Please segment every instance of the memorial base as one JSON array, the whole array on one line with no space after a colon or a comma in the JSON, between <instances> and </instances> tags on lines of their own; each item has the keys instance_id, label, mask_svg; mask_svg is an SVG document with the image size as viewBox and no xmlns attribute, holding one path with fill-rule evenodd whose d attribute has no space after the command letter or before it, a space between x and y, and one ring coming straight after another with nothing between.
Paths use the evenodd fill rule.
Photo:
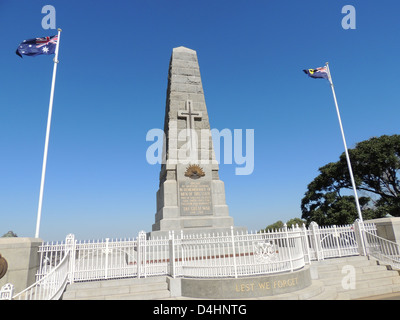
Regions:
<instances>
[{"instance_id":1,"label":"memorial base","mask_svg":"<svg viewBox=\"0 0 400 320\"><path fill-rule=\"evenodd\" d=\"M199 235L197 236L206 235L213 235L230 234L231 230L230 226L225 228L195 228L185 229L166 231L154 231L147 233L147 239L164 238L168 238L171 231L174 231L175 236L184 235L182 236L193 235ZM235 235L239 233L247 234L248 231L246 227L233 227L233 231Z\"/></svg>"},{"instance_id":2,"label":"memorial base","mask_svg":"<svg viewBox=\"0 0 400 320\"><path fill-rule=\"evenodd\" d=\"M190 278L174 279L175 281L180 280L180 286L175 286L180 288L182 297L205 299L243 299L270 296L293 292L303 289L311 285L312 282L310 272L310 268L307 266L300 270L292 272L252 277L236 278L214 279L196 279Z\"/></svg>"}]
</instances>

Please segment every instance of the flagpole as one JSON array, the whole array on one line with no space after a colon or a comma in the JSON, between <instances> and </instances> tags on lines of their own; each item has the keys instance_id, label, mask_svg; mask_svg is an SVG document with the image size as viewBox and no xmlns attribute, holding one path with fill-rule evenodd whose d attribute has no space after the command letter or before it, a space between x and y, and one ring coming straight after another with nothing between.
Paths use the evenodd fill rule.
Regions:
<instances>
[{"instance_id":1,"label":"flagpole","mask_svg":"<svg viewBox=\"0 0 400 320\"><path fill-rule=\"evenodd\" d=\"M363 222L363 220L358 198L356 186L354 178L351 164L347 146L345 137L342 123L339 110L336 96L332 79L330 71L328 62L326 62L326 65L328 73L329 80L331 87L334 99L337 114L341 131L343 141L344 145L347 162L351 180L352 186L354 192L356 204L357 209L360 222Z\"/></svg>"},{"instance_id":2,"label":"flagpole","mask_svg":"<svg viewBox=\"0 0 400 320\"><path fill-rule=\"evenodd\" d=\"M58 27L58 34L57 43L55 51L54 63L52 80L51 87L48 116L46 134L44 152L42 170L40 190L37 217L36 230L35 234L35 238L39 238L39 233L41 216L43 196L44 185L45 179L47 160L48 149L51 121L53 105L54 92L56 76L57 66L59 62L58 60L58 56L60 40L60 34L62 30Z\"/></svg>"}]
</instances>

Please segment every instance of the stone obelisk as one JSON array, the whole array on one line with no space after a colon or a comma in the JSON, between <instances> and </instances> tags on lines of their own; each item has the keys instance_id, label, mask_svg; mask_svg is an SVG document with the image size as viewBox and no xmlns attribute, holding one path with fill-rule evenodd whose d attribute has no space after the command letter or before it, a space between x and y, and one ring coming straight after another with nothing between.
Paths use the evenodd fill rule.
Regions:
<instances>
[{"instance_id":1,"label":"stone obelisk","mask_svg":"<svg viewBox=\"0 0 400 320\"><path fill-rule=\"evenodd\" d=\"M157 210L151 236L166 235L171 230L187 233L204 233L230 230L233 225L233 218L229 216L229 212L225 197L225 187L218 174L219 166L216 160L212 140L209 121L202 84L196 51L183 47L173 48L169 69L164 128L165 137L163 149L163 162L161 166L159 189L157 193Z\"/></svg>"}]
</instances>

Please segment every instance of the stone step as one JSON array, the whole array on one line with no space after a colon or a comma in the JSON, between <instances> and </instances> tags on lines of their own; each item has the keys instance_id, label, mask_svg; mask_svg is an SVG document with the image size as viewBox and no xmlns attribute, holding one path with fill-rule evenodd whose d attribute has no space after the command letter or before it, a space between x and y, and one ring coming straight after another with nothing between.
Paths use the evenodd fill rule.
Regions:
<instances>
[{"instance_id":1,"label":"stone step","mask_svg":"<svg viewBox=\"0 0 400 320\"><path fill-rule=\"evenodd\" d=\"M344 288L341 284L335 287L337 292L345 292L353 290L361 290L366 289L384 287L389 286L397 287L395 286L400 286L400 277L398 276L391 276L393 277L378 278L373 280L363 281L356 281L354 289L348 289Z\"/></svg>"},{"instance_id":2,"label":"stone step","mask_svg":"<svg viewBox=\"0 0 400 320\"><path fill-rule=\"evenodd\" d=\"M368 272L364 273L356 274L356 279L362 281L369 281L373 279L380 279L388 277L392 277L399 276L399 274L397 271L393 270L386 270L388 269L380 271L374 272Z\"/></svg>"},{"instance_id":3,"label":"stone step","mask_svg":"<svg viewBox=\"0 0 400 320\"><path fill-rule=\"evenodd\" d=\"M255 299L268 300L343 300L360 299L372 296L400 292L400 280L399 271L388 269L386 265L382 265L376 260L371 258L359 256L352 257L344 257L336 259L328 259L316 262L312 262L312 268L316 269L318 277L313 279L311 286L295 292L274 296L259 297ZM168 287L167 277L152 277L139 279L133 278L127 279L96 281L80 283L76 283L67 286L67 289L63 296L64 300L126 300L177 299L177 297L172 297ZM350 265L354 266L356 274L356 280L354 289L345 288L342 284L343 279L348 273L342 273L343 267Z\"/></svg>"},{"instance_id":4,"label":"stone step","mask_svg":"<svg viewBox=\"0 0 400 320\"><path fill-rule=\"evenodd\" d=\"M152 277L154 278L136 279L129 279L109 280L75 283L67 286L62 298L64 300L83 300L122 299L130 299L134 300L147 299L155 299L164 298L170 296L170 293L168 289L168 285L166 281L166 277Z\"/></svg>"},{"instance_id":5,"label":"stone step","mask_svg":"<svg viewBox=\"0 0 400 320\"><path fill-rule=\"evenodd\" d=\"M392 279L398 279L399 277L397 272L395 271L386 270L386 271L375 272L356 274L355 281L356 279L356 286L363 286L363 282L370 282L375 283L378 285L381 280L383 284L392 281L396 281ZM342 282L346 274L341 274L339 275L334 275L328 278L322 278L318 279L323 282L325 286L342 286Z\"/></svg>"},{"instance_id":6,"label":"stone step","mask_svg":"<svg viewBox=\"0 0 400 320\"><path fill-rule=\"evenodd\" d=\"M315 281L311 286L298 291L293 293L294 296L296 296L295 300L309 300L316 296L321 294L323 291L323 283L321 282Z\"/></svg>"},{"instance_id":7,"label":"stone step","mask_svg":"<svg viewBox=\"0 0 400 320\"><path fill-rule=\"evenodd\" d=\"M368 275L372 273L378 273L380 276L383 272L384 273L390 274L385 271L388 271L386 266L380 265L371 265L373 266L358 267L358 268L353 266L356 274L356 278L358 279L362 279L370 277ZM337 269L339 270L326 271L322 271L318 270L318 279L322 279L343 278L346 274L349 274L349 270L345 269L346 267L350 265L344 265L343 268Z\"/></svg>"},{"instance_id":8,"label":"stone step","mask_svg":"<svg viewBox=\"0 0 400 320\"><path fill-rule=\"evenodd\" d=\"M73 290L69 291L67 290L64 296L66 298L74 293L74 297L80 298L84 298L100 296L113 295L119 295L137 293L160 290L168 290L168 286L166 282L164 283L155 283L135 285L128 285L112 286L100 288L96 288L77 290Z\"/></svg>"},{"instance_id":9,"label":"stone step","mask_svg":"<svg viewBox=\"0 0 400 320\"><path fill-rule=\"evenodd\" d=\"M385 286L398 285L400 281L400 277L398 276L393 276L391 277L381 277L373 279L367 280L356 280L354 289L361 289L376 288ZM330 282L323 280L321 280L324 284L326 286L334 287L337 292L342 292L347 291L353 289L347 289L346 286L349 284L346 282L345 286L342 283L342 279L338 279L337 281L330 281Z\"/></svg>"},{"instance_id":10,"label":"stone step","mask_svg":"<svg viewBox=\"0 0 400 320\"><path fill-rule=\"evenodd\" d=\"M396 292L400 292L400 278L397 272L391 272L385 268L386 271L380 273L379 277L372 276L373 280L367 279L356 281L356 285L355 289L346 289L342 286L341 282L343 278L342 274L340 278L325 279L319 280L314 280L311 286L297 292L270 297L261 298L259 299L278 300L347 300L363 298L371 296ZM374 274L373 268L371 270L370 274Z\"/></svg>"},{"instance_id":11,"label":"stone step","mask_svg":"<svg viewBox=\"0 0 400 320\"><path fill-rule=\"evenodd\" d=\"M400 285L385 285L387 286L382 286L370 288L357 289L353 290L348 290L343 292L339 292L337 295L336 300L347 300L358 299L373 296L386 294L400 291Z\"/></svg>"},{"instance_id":12,"label":"stone step","mask_svg":"<svg viewBox=\"0 0 400 320\"><path fill-rule=\"evenodd\" d=\"M318 266L319 273L320 272L326 272L337 271L337 270L341 271L344 266L350 265L354 267L364 267L375 266L377 265L376 261L370 260L363 260L365 259L361 260L347 261L342 263L328 264L314 264L314 266Z\"/></svg>"},{"instance_id":13,"label":"stone step","mask_svg":"<svg viewBox=\"0 0 400 320\"><path fill-rule=\"evenodd\" d=\"M312 297L306 300L332 300L336 299L337 295L337 291L332 287L324 287L321 293Z\"/></svg>"},{"instance_id":14,"label":"stone step","mask_svg":"<svg viewBox=\"0 0 400 320\"><path fill-rule=\"evenodd\" d=\"M333 300L331 299L345 300L358 299L376 295L386 294L396 292L400 292L400 277L398 271L392 270L374 258L362 256L349 257L334 259L330 259L319 261L312 263L314 270L316 269L317 279L323 283L324 289L322 293L309 299L311 300ZM355 280L354 289L345 287L342 283L345 276L350 274L343 268L347 266L353 266L355 273Z\"/></svg>"},{"instance_id":15,"label":"stone step","mask_svg":"<svg viewBox=\"0 0 400 320\"><path fill-rule=\"evenodd\" d=\"M118 295L118 294L98 296L82 297L76 297L72 299L62 299L65 300L146 300L165 299L169 299L170 297L170 292L167 290L161 290L157 291L152 291L136 293L122 294Z\"/></svg>"},{"instance_id":16,"label":"stone step","mask_svg":"<svg viewBox=\"0 0 400 320\"><path fill-rule=\"evenodd\" d=\"M158 291L141 292L130 294L121 295L117 295L113 296L114 295L107 296L106 295L105 300L147 300L164 299L168 298L171 296L169 290L156 290Z\"/></svg>"},{"instance_id":17,"label":"stone step","mask_svg":"<svg viewBox=\"0 0 400 320\"><path fill-rule=\"evenodd\" d=\"M151 283L166 282L166 276L162 276L160 277L135 278L112 279L104 280L89 281L81 282L75 282L69 286L71 289L74 288L84 289L89 288L110 287L113 286L128 285L145 284Z\"/></svg>"},{"instance_id":18,"label":"stone step","mask_svg":"<svg viewBox=\"0 0 400 320\"><path fill-rule=\"evenodd\" d=\"M369 260L368 257L364 256L346 256L348 257L333 258L329 258L322 260L318 261L314 261L311 263L318 265L331 265L338 264L349 263L357 261L367 261Z\"/></svg>"}]
</instances>

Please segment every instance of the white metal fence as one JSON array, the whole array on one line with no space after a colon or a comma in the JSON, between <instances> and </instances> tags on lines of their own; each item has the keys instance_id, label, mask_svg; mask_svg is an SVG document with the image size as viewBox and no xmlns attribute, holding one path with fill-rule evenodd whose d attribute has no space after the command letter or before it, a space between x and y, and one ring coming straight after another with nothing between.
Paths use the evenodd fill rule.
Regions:
<instances>
[{"instance_id":1,"label":"white metal fence","mask_svg":"<svg viewBox=\"0 0 400 320\"><path fill-rule=\"evenodd\" d=\"M57 243L44 243L39 250L41 264L37 274L37 282L17 295L13 295L10 286L4 286L0 291L0 299L59 299L67 283L107 279L157 276L164 275L175 277L220 278L233 278L298 270L314 260L362 254L374 254L399 264L399 248L376 236L376 228L374 224L360 225L357 221L354 225L320 227L313 222L308 228L296 226L266 232L252 233L235 233L232 227L230 232L217 234L187 235L172 232L165 238L148 239L145 232L140 232L136 239L109 239L94 241L77 241L72 234L67 237L65 242Z\"/></svg>"},{"instance_id":2,"label":"white metal fence","mask_svg":"<svg viewBox=\"0 0 400 320\"><path fill-rule=\"evenodd\" d=\"M7 283L6 287L7 299L22 300L59 300L68 282L68 278L72 251L72 245L74 241L73 235L68 235L65 243L63 246L64 251L56 250L56 256L52 250L46 251L50 255L45 255L44 261L48 262L54 257L55 257L53 266L46 263L41 265L43 266L42 275L39 280L24 290L13 296L13 286ZM2 294L0 289L0 299L1 301ZM49 247L45 245L40 249L43 250L43 247ZM47 274L44 274L44 270L46 270ZM55 250L55 247L51 248Z\"/></svg>"},{"instance_id":3,"label":"white metal fence","mask_svg":"<svg viewBox=\"0 0 400 320\"><path fill-rule=\"evenodd\" d=\"M69 280L73 282L132 277L144 277L162 275L170 275L174 277L198 277L205 278L236 277L296 270L304 266L306 262L303 248L302 229L298 227L286 228L265 233L243 233L235 234L232 228L231 232L217 234L185 235L171 232L168 237L163 238L147 239L146 233L140 232L136 240L109 239L94 241L72 241L70 245L71 251L69 273ZM54 268L65 255L66 244L62 243L47 243L40 246L41 264L37 274L38 281Z\"/></svg>"},{"instance_id":4,"label":"white metal fence","mask_svg":"<svg viewBox=\"0 0 400 320\"><path fill-rule=\"evenodd\" d=\"M364 223L360 225L357 220L354 224L350 225L332 226L318 226L314 221L310 224L309 228L304 230L307 237L305 240L309 243L309 260L322 260L328 258L342 257L361 254L365 254L364 250L365 245L361 236L362 232L367 231L372 234L376 235L376 226L372 223Z\"/></svg>"},{"instance_id":5,"label":"white metal fence","mask_svg":"<svg viewBox=\"0 0 400 320\"><path fill-rule=\"evenodd\" d=\"M176 239L173 236L174 257L172 257L172 275L180 277L212 278L237 277L265 274L296 270L300 268L304 267L305 263L300 228L285 228L274 232L252 233L240 233L234 234L233 230L227 233L221 234L202 236L181 236Z\"/></svg>"},{"instance_id":6,"label":"white metal fence","mask_svg":"<svg viewBox=\"0 0 400 320\"><path fill-rule=\"evenodd\" d=\"M364 238L367 245L366 248L367 254L372 256L395 269L400 269L400 248L399 244L388 240L378 236L374 233L366 231L364 234Z\"/></svg>"}]
</instances>

